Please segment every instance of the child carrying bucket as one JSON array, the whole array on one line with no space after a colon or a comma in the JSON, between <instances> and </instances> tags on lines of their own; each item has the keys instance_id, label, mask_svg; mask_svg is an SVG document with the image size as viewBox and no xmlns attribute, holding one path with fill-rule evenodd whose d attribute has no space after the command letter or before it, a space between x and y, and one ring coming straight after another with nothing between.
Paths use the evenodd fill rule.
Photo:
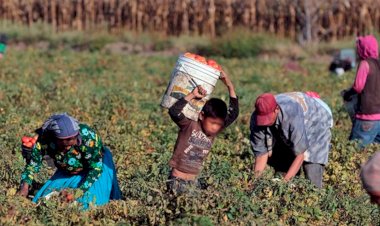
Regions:
<instances>
[{"instance_id":1,"label":"child carrying bucket","mask_svg":"<svg viewBox=\"0 0 380 226\"><path fill-rule=\"evenodd\" d=\"M169 192L173 194L179 194L188 192L190 187L198 185L197 178L201 171L204 162L210 151L215 138L222 130L232 124L237 118L239 113L238 100L234 87L228 75L222 70L220 80L224 83L228 90L230 98L229 108L222 99L212 98L206 102L198 116L198 120L192 120L186 117L183 111L186 105L190 102L196 100L200 100L207 95L207 91L200 85L196 86L192 91L184 97L178 100L175 104L170 107L169 112L172 119L179 127L178 137L174 149L173 155L169 162L171 170L167 184Z\"/></svg>"},{"instance_id":2,"label":"child carrying bucket","mask_svg":"<svg viewBox=\"0 0 380 226\"><path fill-rule=\"evenodd\" d=\"M182 112L188 118L192 120L197 121L200 112L208 99L221 75L221 68L215 61L210 59L208 60L201 56L189 53L185 53L179 57L171 75L171 79L161 103L161 106L169 109L173 104L193 91L194 88L200 85L207 94L202 98L194 99L185 105Z\"/></svg>"}]
</instances>

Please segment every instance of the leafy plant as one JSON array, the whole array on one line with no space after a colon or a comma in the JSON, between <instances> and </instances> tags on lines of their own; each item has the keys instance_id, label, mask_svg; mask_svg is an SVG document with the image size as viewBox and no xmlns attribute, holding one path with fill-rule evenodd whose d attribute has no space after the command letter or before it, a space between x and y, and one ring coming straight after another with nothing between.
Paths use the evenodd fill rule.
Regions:
<instances>
[{"instance_id":1,"label":"leafy plant","mask_svg":"<svg viewBox=\"0 0 380 226\"><path fill-rule=\"evenodd\" d=\"M379 148L375 144L364 151L359 150L354 142L347 142L351 121L343 109L339 92L350 85L355 74L349 73L339 79L330 77L323 62L305 59L299 62L309 75L285 71L281 59L246 58L242 59L216 57L217 61L230 73L239 95L241 113L238 121L218 137L199 179L206 185L204 190L197 190L192 194L174 197L167 194L165 184L170 170L168 164L175 143L177 128L171 121L166 111L159 107L161 96L164 92L176 59L172 57L106 55L99 52L84 52L52 50L48 51L32 48L25 51L16 50L11 47L6 56L0 63L0 182L0 225L26 224L40 225L204 225L380 225L379 209L370 203L368 197L361 187L359 176L360 165ZM20 137L31 134L51 113L66 111L97 129L113 154L124 199L84 212L57 199L48 200L36 205L16 195L24 163L20 151ZM277 93L298 90L316 90L332 108L335 122L329 163L326 167L323 190L317 190L301 175L290 182L272 181L274 173L269 169L260 180L253 180L252 166L254 162L249 142L249 120L254 100L260 93L268 91ZM52 175L55 170L45 166L37 176L37 187ZM213 95L228 101L228 95L224 86L218 84ZM238 52L244 49L237 46ZM247 38L247 43L254 39Z\"/></svg>"}]
</instances>

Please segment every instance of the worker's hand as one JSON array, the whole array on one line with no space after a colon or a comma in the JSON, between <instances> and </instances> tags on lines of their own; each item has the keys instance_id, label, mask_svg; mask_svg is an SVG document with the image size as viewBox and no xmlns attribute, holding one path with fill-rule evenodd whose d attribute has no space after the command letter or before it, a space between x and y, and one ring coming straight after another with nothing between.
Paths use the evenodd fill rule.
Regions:
<instances>
[{"instance_id":1,"label":"worker's hand","mask_svg":"<svg viewBox=\"0 0 380 226\"><path fill-rule=\"evenodd\" d=\"M223 70L222 69L221 74L219 79L228 87L233 86L232 82L227 73Z\"/></svg>"},{"instance_id":2,"label":"worker's hand","mask_svg":"<svg viewBox=\"0 0 380 226\"><path fill-rule=\"evenodd\" d=\"M20 189L17 194L23 197L27 197L29 193L29 185L27 183L23 183L20 188Z\"/></svg>"},{"instance_id":3,"label":"worker's hand","mask_svg":"<svg viewBox=\"0 0 380 226\"><path fill-rule=\"evenodd\" d=\"M221 72L220 79L225 85L227 88L229 92L230 97L236 98L237 96L235 91L234 86L228 74L223 70Z\"/></svg>"},{"instance_id":4,"label":"worker's hand","mask_svg":"<svg viewBox=\"0 0 380 226\"><path fill-rule=\"evenodd\" d=\"M28 165L30 163L32 151L34 146L37 141L38 137L38 135L34 137L30 137L26 136L22 137L21 142L22 140L22 145L21 147L22 151L22 155Z\"/></svg>"},{"instance_id":5,"label":"worker's hand","mask_svg":"<svg viewBox=\"0 0 380 226\"><path fill-rule=\"evenodd\" d=\"M254 171L254 179L257 179L261 177L263 173L263 171Z\"/></svg>"},{"instance_id":6,"label":"worker's hand","mask_svg":"<svg viewBox=\"0 0 380 226\"><path fill-rule=\"evenodd\" d=\"M204 98L207 94L207 92L203 87L199 85L200 86L195 87L192 92L187 95L184 99L187 101L191 101L193 99L200 99Z\"/></svg>"},{"instance_id":7,"label":"worker's hand","mask_svg":"<svg viewBox=\"0 0 380 226\"><path fill-rule=\"evenodd\" d=\"M194 89L192 93L196 96L195 97L200 99L205 97L207 95L207 91L201 86L200 85L198 86Z\"/></svg>"},{"instance_id":8,"label":"worker's hand","mask_svg":"<svg viewBox=\"0 0 380 226\"><path fill-rule=\"evenodd\" d=\"M352 89L348 89L344 90L341 92L341 96L342 96L344 101L349 102L351 101L353 96L356 94L355 90L351 88Z\"/></svg>"},{"instance_id":9,"label":"worker's hand","mask_svg":"<svg viewBox=\"0 0 380 226\"><path fill-rule=\"evenodd\" d=\"M348 90L344 90L341 92L341 96L342 96L344 101L348 102L351 101L352 98L351 94L350 96Z\"/></svg>"},{"instance_id":10,"label":"worker's hand","mask_svg":"<svg viewBox=\"0 0 380 226\"><path fill-rule=\"evenodd\" d=\"M32 148L29 148L23 145L21 147L22 151L22 155L28 165L30 163L32 151Z\"/></svg>"}]
</instances>

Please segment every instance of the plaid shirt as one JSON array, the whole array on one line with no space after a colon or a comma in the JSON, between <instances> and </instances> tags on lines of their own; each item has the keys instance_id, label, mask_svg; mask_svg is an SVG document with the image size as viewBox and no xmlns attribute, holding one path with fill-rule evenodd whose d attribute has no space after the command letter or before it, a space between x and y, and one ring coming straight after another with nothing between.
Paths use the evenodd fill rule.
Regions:
<instances>
[{"instance_id":1,"label":"plaid shirt","mask_svg":"<svg viewBox=\"0 0 380 226\"><path fill-rule=\"evenodd\" d=\"M328 160L328 155L330 147L331 134L330 130L333 124L333 120L331 111L327 105L320 99L311 97L301 92L288 93L280 94L275 97L280 109L278 116L274 125L268 127L258 126L255 125L255 115L252 113L250 130L251 130L250 140L253 150L257 157L272 150L277 140L281 139L286 145L292 149L295 155L305 153L305 161L315 163L326 164Z\"/></svg>"}]
</instances>

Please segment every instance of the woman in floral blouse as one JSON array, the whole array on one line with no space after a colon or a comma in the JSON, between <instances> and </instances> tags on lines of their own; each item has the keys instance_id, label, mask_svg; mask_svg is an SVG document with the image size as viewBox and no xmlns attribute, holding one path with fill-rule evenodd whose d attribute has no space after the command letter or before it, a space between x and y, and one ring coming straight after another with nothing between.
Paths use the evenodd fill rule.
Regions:
<instances>
[{"instance_id":1,"label":"woman in floral blouse","mask_svg":"<svg viewBox=\"0 0 380 226\"><path fill-rule=\"evenodd\" d=\"M66 188L81 189L84 194L76 200L83 204L84 209L88 208L90 203L97 205L103 205L109 202L110 199L121 199L121 194L117 180L115 168L110 151L103 145L101 139L94 130L84 124L79 124L77 120L64 113L51 116L40 129L36 130L38 138L30 151L30 155L25 154L28 150L22 150L27 163L21 177L21 182L20 195L27 197L29 188L33 181L35 173L39 172L44 155L49 155L54 161L57 171L44 185L37 193L32 202L37 202L39 198L44 197L54 191L60 191L65 194L68 192L63 192Z\"/></svg>"}]
</instances>

